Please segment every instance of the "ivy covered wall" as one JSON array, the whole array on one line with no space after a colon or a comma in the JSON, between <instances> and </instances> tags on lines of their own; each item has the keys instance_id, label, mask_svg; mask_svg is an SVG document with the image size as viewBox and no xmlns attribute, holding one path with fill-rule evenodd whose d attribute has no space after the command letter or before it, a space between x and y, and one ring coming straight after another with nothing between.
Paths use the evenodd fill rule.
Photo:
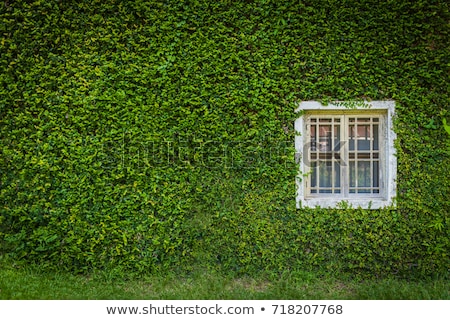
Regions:
<instances>
[{"instance_id":1,"label":"ivy covered wall","mask_svg":"<svg viewBox=\"0 0 450 320\"><path fill-rule=\"evenodd\" d=\"M337 270L365 275L426 275L448 272L450 245L449 219L450 159L442 118L450 119L449 70L449 9L447 1L274 1L270 0L252 1L118 1L4 1L0 6L1 51L0 60L0 250L18 259L81 272L105 268L133 274L204 268L251 274L261 271L277 272L290 269ZM299 210L295 208L294 111L299 100L357 100L396 100L395 130L397 134L398 178L397 206L395 210Z\"/></svg>"}]
</instances>

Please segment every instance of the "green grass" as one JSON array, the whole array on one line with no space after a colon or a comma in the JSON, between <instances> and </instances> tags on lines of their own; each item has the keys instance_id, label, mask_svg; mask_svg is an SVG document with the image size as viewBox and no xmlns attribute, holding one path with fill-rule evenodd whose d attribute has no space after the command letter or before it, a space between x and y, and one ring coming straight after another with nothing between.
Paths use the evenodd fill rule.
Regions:
<instances>
[{"instance_id":1,"label":"green grass","mask_svg":"<svg viewBox=\"0 0 450 320\"><path fill-rule=\"evenodd\" d=\"M410 282L404 280L392 279L358 281L352 280L340 280L332 276L320 276L310 273L285 274L275 279L270 279L262 276L257 278L225 276L209 272L205 273L199 272L186 276L169 275L148 277L137 280L109 280L107 274L94 274L90 276L71 275L63 272L50 273L44 272L37 267L21 267L0 258L0 299L77 299L87 300L91 299L134 300L152 300L165 299L169 300L186 299L202 300L207 299L220 300L237 299L268 299L272 300L309 299L450 299L449 281L444 279Z\"/></svg>"}]
</instances>

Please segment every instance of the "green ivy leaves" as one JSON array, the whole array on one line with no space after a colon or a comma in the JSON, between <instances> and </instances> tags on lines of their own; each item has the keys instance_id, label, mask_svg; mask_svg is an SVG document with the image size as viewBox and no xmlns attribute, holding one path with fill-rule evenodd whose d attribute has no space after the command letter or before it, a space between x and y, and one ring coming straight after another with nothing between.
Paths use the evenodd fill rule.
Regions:
<instances>
[{"instance_id":1,"label":"green ivy leaves","mask_svg":"<svg viewBox=\"0 0 450 320\"><path fill-rule=\"evenodd\" d=\"M0 6L0 71L0 249L19 258L82 272L110 268L127 272L161 272L168 269L202 267L252 273L262 270L277 271L287 267L316 268L374 274L410 272L429 274L448 269L448 229L449 193L447 148L436 123L427 119L448 118L448 7L423 1L375 3L348 1L320 1L309 4L292 1L161 1L48 1L10 1ZM338 211L295 210L295 175L293 121L298 100L351 101L394 99L398 105L395 125L399 161L398 210L373 212L349 208Z\"/></svg>"},{"instance_id":2,"label":"green ivy leaves","mask_svg":"<svg viewBox=\"0 0 450 320\"><path fill-rule=\"evenodd\" d=\"M447 122L445 118L444 117L443 122L444 128L446 132L450 135L450 125L447 125Z\"/></svg>"}]
</instances>

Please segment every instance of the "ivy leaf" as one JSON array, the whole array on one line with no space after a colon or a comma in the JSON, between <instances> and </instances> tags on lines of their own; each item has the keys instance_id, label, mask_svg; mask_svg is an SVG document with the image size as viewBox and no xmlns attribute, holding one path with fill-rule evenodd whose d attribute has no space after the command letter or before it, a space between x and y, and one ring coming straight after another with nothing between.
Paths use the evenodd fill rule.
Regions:
<instances>
[{"instance_id":1,"label":"ivy leaf","mask_svg":"<svg viewBox=\"0 0 450 320\"><path fill-rule=\"evenodd\" d=\"M444 128L449 135L450 135L450 125L447 125L447 122L445 118L444 117L443 122Z\"/></svg>"},{"instance_id":2,"label":"ivy leaf","mask_svg":"<svg viewBox=\"0 0 450 320\"><path fill-rule=\"evenodd\" d=\"M434 119L431 119L429 123L424 126L425 128L430 129L437 129L437 127L434 123Z\"/></svg>"}]
</instances>

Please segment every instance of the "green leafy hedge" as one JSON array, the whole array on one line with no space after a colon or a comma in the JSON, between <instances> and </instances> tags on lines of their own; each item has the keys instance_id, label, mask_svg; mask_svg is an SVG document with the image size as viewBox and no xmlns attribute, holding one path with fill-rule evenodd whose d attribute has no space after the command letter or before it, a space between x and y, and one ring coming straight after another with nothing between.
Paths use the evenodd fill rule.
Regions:
<instances>
[{"instance_id":1,"label":"green leafy hedge","mask_svg":"<svg viewBox=\"0 0 450 320\"><path fill-rule=\"evenodd\" d=\"M364 275L426 275L449 272L450 159L442 118L449 118L449 9L446 1L250 1L96 1L36 1L6 1L1 4L0 107L0 239L1 251L20 259L79 272L102 269L131 273L158 272L207 268L251 274L261 271L276 272L291 269L339 270ZM396 210L299 210L295 209L294 108L302 100L356 100L360 99L394 99L397 104L398 197Z\"/></svg>"}]
</instances>

